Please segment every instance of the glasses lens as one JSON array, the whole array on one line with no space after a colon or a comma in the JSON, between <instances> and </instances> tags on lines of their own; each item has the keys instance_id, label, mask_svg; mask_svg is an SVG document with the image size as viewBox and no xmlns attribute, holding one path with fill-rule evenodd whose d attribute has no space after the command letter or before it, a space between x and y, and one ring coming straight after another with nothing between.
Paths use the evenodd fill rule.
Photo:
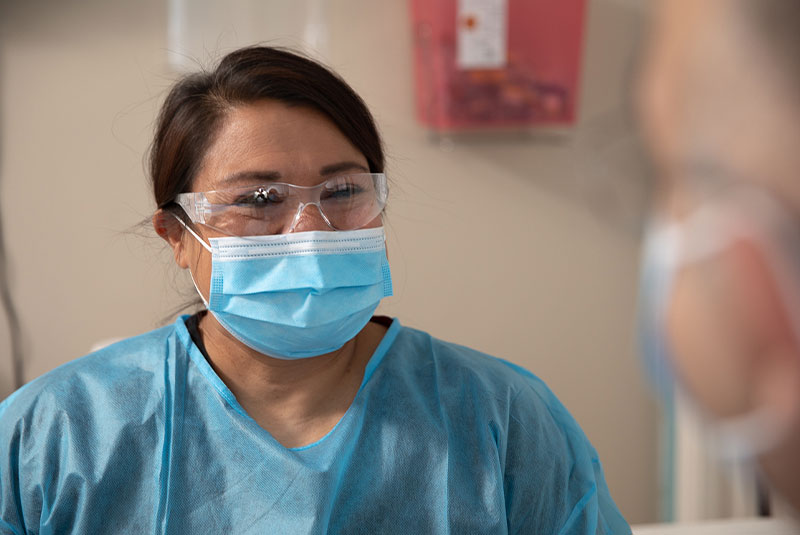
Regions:
<instances>
[{"instance_id":1,"label":"glasses lens","mask_svg":"<svg viewBox=\"0 0 800 535\"><path fill-rule=\"evenodd\" d=\"M250 236L280 234L290 227L301 205L316 204L335 230L349 230L361 228L380 214L385 205L388 192L384 174L355 174L333 178L314 188L301 187L280 183L242 187L215 191L205 193L207 204L204 210L205 224L223 233L234 236Z\"/></svg>"},{"instance_id":2,"label":"glasses lens","mask_svg":"<svg viewBox=\"0 0 800 535\"><path fill-rule=\"evenodd\" d=\"M339 230L349 230L361 228L379 215L385 205L386 195L385 176L376 174L358 174L333 178L325 183L320 194L320 206L323 212L333 227Z\"/></svg>"},{"instance_id":3,"label":"glasses lens","mask_svg":"<svg viewBox=\"0 0 800 535\"><path fill-rule=\"evenodd\" d=\"M208 192L206 196L210 205L206 218L206 224L224 233L236 236L266 235L280 233L286 220L291 221L299 201L295 192L286 184L273 184L261 186L252 186Z\"/></svg>"}]
</instances>

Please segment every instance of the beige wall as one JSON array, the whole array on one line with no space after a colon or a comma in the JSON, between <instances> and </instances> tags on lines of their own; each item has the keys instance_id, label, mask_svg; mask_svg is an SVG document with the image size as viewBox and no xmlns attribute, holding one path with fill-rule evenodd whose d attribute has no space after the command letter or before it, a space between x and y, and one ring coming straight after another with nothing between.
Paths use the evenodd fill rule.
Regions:
<instances>
[{"instance_id":1,"label":"beige wall","mask_svg":"<svg viewBox=\"0 0 800 535\"><path fill-rule=\"evenodd\" d=\"M331 0L329 62L363 95L380 122L389 151L389 172L394 182L388 220L390 252L396 295L381 306L384 312L441 337L517 362L544 379L576 417L601 454L611 490L624 513L634 523L656 519L655 411L641 379L632 341L638 248L635 219L641 209L643 185L628 158L630 140L623 118L626 78L642 19L634 1L595 0L591 3L586 50L580 126L570 134L525 136L481 136L444 140L431 138L412 118L411 37L406 0ZM156 238L127 231L152 212L142 162L157 107L172 76L167 65L165 0L123 1L49 1L0 3L2 175L0 195L14 294L23 323L28 380L84 353L100 339L128 336L153 328L194 291L187 279L172 268L170 257ZM10 391L7 343L0 354L0 398Z\"/></svg>"}]
</instances>

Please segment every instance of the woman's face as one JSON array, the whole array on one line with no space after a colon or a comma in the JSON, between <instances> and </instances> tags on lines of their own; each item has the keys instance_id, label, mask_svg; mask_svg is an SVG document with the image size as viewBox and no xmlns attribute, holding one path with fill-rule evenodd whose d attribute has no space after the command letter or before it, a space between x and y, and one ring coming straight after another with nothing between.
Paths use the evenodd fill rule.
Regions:
<instances>
[{"instance_id":1,"label":"woman's face","mask_svg":"<svg viewBox=\"0 0 800 535\"><path fill-rule=\"evenodd\" d=\"M704 180L703 171L731 186L734 181L761 188L782 200L795 216L800 214L800 190L796 179L800 164L800 153L796 149L800 136L796 118L796 94L780 74L779 66L736 4L725 0L665 0L660 3L648 55L639 80L639 115L645 138L658 170L657 195L663 206L660 215L672 221L683 221L688 213L707 203L695 191ZM781 292L762 251L747 240L739 240L703 261L687 265L676 274L667 313L667 332L676 371L689 390L712 415L734 417L768 402L779 391L792 391L784 387L793 372L800 379L791 330L784 311ZM738 218L747 222L748 213L742 211ZM747 226L758 230L754 218ZM693 170L699 162L701 171Z\"/></svg>"},{"instance_id":2,"label":"woman's face","mask_svg":"<svg viewBox=\"0 0 800 535\"><path fill-rule=\"evenodd\" d=\"M267 183L272 181L304 186L315 186L334 176L347 173L367 173L369 169L367 160L323 113L304 107L290 107L278 101L264 101L233 108L228 114L214 141L205 156L191 190L199 192ZM198 287L207 300L211 268L211 255L190 233L184 232L175 257L181 267L189 268ZM331 230L315 206L305 206L292 232ZM201 224L194 225L202 238L221 236L219 232ZM381 227L380 214L363 228Z\"/></svg>"}]
</instances>

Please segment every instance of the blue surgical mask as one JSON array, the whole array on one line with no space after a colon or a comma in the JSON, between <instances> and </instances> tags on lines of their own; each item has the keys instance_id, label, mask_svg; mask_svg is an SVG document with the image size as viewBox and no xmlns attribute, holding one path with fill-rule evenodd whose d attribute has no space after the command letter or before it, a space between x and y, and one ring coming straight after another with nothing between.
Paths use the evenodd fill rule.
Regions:
<instances>
[{"instance_id":1,"label":"blue surgical mask","mask_svg":"<svg viewBox=\"0 0 800 535\"><path fill-rule=\"evenodd\" d=\"M655 389L661 396L668 398L673 394L674 375L669 354L669 347L665 331L666 320L665 316L668 302L671 295L674 277L675 249L678 237L676 227L654 220L649 225L644 239L639 283L638 324L638 338L645 370Z\"/></svg>"},{"instance_id":2,"label":"blue surgical mask","mask_svg":"<svg viewBox=\"0 0 800 535\"><path fill-rule=\"evenodd\" d=\"M369 321L382 298L392 295L392 284L385 246L385 235L382 227L347 231L316 231L266 236L209 238L210 247L188 227L186 228L212 253L212 270L207 307L223 327L242 343L259 352L276 358L291 359L314 357L337 350L359 333Z\"/></svg>"}]
</instances>

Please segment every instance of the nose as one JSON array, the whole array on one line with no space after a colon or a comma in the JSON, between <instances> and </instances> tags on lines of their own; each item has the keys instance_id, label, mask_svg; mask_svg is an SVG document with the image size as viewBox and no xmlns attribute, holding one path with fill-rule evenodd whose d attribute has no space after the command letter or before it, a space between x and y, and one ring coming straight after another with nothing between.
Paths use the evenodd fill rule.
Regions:
<instances>
[{"instance_id":1,"label":"nose","mask_svg":"<svg viewBox=\"0 0 800 535\"><path fill-rule=\"evenodd\" d=\"M326 230L335 230L328 223L322 214L319 205L312 203L300 205L297 212L287 233L297 232Z\"/></svg>"}]
</instances>

